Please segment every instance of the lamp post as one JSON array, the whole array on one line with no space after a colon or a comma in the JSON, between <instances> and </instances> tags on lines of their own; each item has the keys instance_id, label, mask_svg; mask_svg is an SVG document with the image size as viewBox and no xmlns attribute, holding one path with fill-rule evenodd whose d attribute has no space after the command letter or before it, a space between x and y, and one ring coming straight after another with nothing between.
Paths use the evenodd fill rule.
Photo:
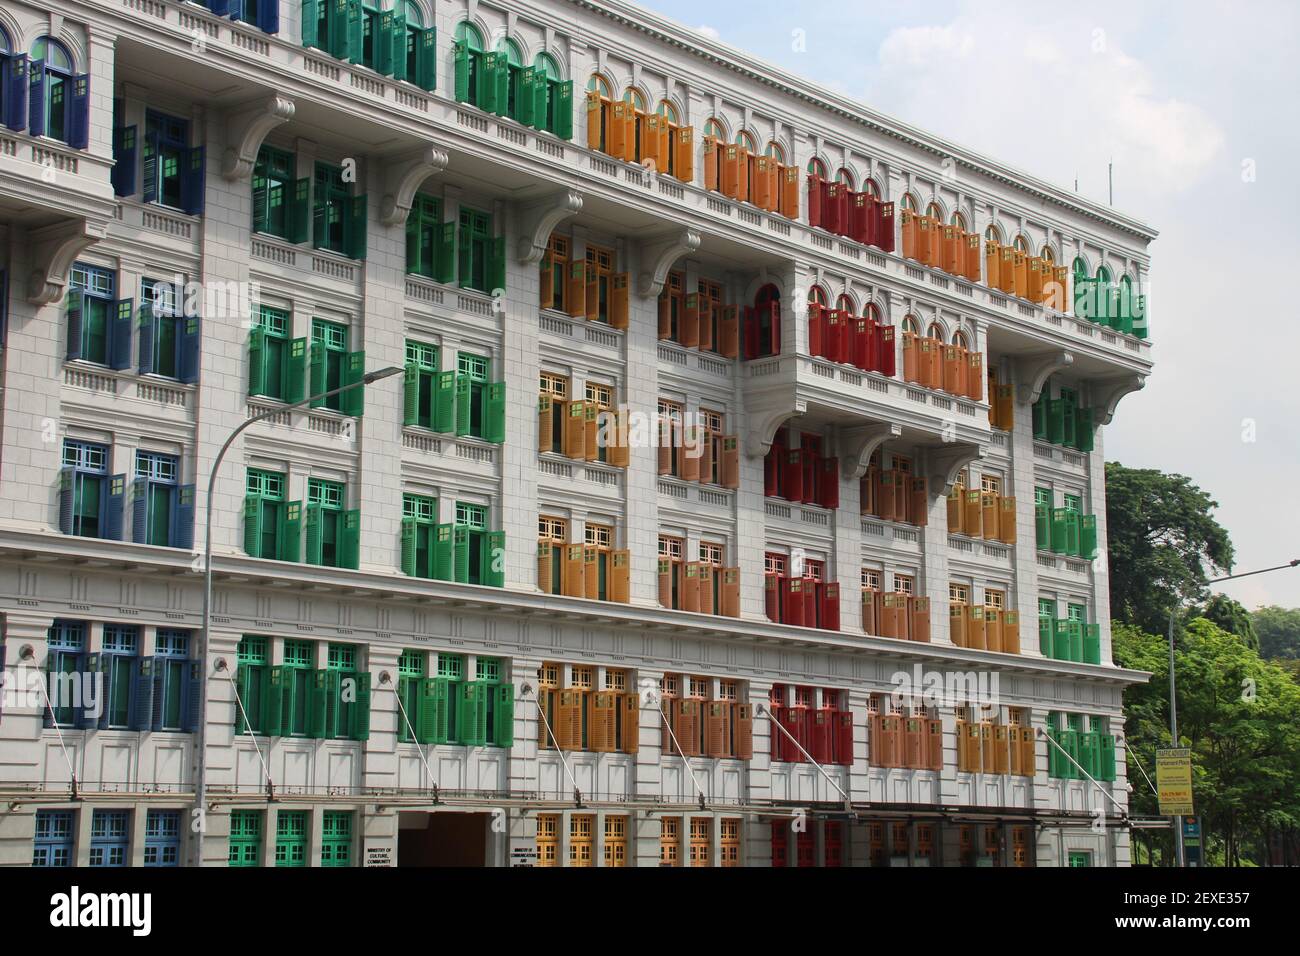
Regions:
<instances>
[{"instance_id":1,"label":"lamp post","mask_svg":"<svg viewBox=\"0 0 1300 956\"><path fill-rule=\"evenodd\" d=\"M1176 602L1169 613L1168 632L1168 643L1171 746L1177 747L1178 739L1176 699L1175 689L1174 626L1175 618L1180 602ZM1235 579L1300 566L1300 559L1294 559L1286 564L1258 570L1228 575L1206 581L1207 586ZM1176 867L1185 866L1183 838L1181 826L1182 816L1173 816Z\"/></svg>"},{"instance_id":2,"label":"lamp post","mask_svg":"<svg viewBox=\"0 0 1300 956\"><path fill-rule=\"evenodd\" d=\"M204 550L204 580L201 639L198 659L203 663L205 683L211 616L211 604L213 573L212 564L212 524L214 489L218 471L226 453L236 438L246 429L255 423L291 410L308 406L317 401L402 373L402 368L391 366L364 374L360 380L286 404L248 418L230 433L219 450L210 470L206 494ZM201 695L195 743L196 766L195 773L195 804L199 817L199 828L191 842L190 856L195 866L201 865L203 836L206 831L206 778L205 765L207 695L205 687Z\"/></svg>"}]
</instances>

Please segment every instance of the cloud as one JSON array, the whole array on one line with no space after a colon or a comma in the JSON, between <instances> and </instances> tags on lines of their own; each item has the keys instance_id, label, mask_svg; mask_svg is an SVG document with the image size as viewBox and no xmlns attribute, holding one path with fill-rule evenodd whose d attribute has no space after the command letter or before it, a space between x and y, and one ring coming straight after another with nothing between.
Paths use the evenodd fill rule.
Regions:
<instances>
[{"instance_id":1,"label":"cloud","mask_svg":"<svg viewBox=\"0 0 1300 956\"><path fill-rule=\"evenodd\" d=\"M712 40L719 41L721 39L719 31L714 27L706 25L701 25L694 28L696 32Z\"/></svg>"}]
</instances>

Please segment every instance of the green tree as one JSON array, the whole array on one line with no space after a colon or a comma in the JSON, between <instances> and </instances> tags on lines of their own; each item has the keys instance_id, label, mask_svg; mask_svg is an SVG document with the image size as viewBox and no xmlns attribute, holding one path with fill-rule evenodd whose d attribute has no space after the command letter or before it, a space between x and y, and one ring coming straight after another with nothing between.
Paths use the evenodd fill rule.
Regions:
<instances>
[{"instance_id":1,"label":"green tree","mask_svg":"<svg viewBox=\"0 0 1300 956\"><path fill-rule=\"evenodd\" d=\"M1253 624L1250 612L1238 602L1226 595L1216 594L1209 599L1200 613L1201 617L1213 623L1221 629L1238 637L1249 647L1259 653L1260 648L1260 640Z\"/></svg>"},{"instance_id":2,"label":"green tree","mask_svg":"<svg viewBox=\"0 0 1300 956\"><path fill-rule=\"evenodd\" d=\"M1230 570L1234 557L1228 534L1211 514L1218 503L1184 476L1151 469L1130 469L1117 462L1106 463L1108 558L1112 616L1150 632L1164 632L1170 610L1184 602L1199 603L1204 600L1207 567L1217 572Z\"/></svg>"},{"instance_id":3,"label":"green tree","mask_svg":"<svg viewBox=\"0 0 1300 956\"><path fill-rule=\"evenodd\" d=\"M1293 659L1300 658L1300 609L1286 609L1273 605L1258 608L1252 614L1252 621L1259 638L1259 647L1261 656L1269 659Z\"/></svg>"}]
</instances>

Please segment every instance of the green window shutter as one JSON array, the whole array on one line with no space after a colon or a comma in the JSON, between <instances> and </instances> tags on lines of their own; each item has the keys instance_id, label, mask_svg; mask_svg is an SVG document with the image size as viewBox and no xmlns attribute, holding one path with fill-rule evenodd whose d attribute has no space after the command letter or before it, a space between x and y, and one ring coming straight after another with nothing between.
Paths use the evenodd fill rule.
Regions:
<instances>
[{"instance_id":1,"label":"green window shutter","mask_svg":"<svg viewBox=\"0 0 1300 956\"><path fill-rule=\"evenodd\" d=\"M506 263L505 240L504 235L491 238L491 259L488 265L489 289L488 291L494 293L498 290L504 291L506 284Z\"/></svg>"},{"instance_id":2,"label":"green window shutter","mask_svg":"<svg viewBox=\"0 0 1300 956\"><path fill-rule=\"evenodd\" d=\"M481 109L488 112L496 112L497 95L498 89L496 80L498 69L499 54L493 53L487 53L480 58L479 67L476 73L477 87L476 94L476 105Z\"/></svg>"},{"instance_id":3,"label":"green window shutter","mask_svg":"<svg viewBox=\"0 0 1300 956\"><path fill-rule=\"evenodd\" d=\"M1083 662L1083 622L1078 620L1068 620L1066 630L1069 642L1069 654L1068 659L1073 662Z\"/></svg>"},{"instance_id":4,"label":"green window shutter","mask_svg":"<svg viewBox=\"0 0 1300 956\"><path fill-rule=\"evenodd\" d=\"M1064 443L1065 427L1064 399L1050 399L1048 403L1047 418L1047 439L1050 443L1059 445Z\"/></svg>"},{"instance_id":5,"label":"green window shutter","mask_svg":"<svg viewBox=\"0 0 1300 956\"><path fill-rule=\"evenodd\" d=\"M313 397L310 404L312 408L325 406L327 399L318 397L326 390L326 368L327 350L324 342L312 341L308 349L308 363L309 367L308 382L309 394Z\"/></svg>"},{"instance_id":6,"label":"green window shutter","mask_svg":"<svg viewBox=\"0 0 1300 956\"><path fill-rule=\"evenodd\" d=\"M551 87L552 85L545 71L540 69L535 71L534 83L531 95L534 120L532 124L535 128L555 133L548 121L548 107Z\"/></svg>"},{"instance_id":7,"label":"green window shutter","mask_svg":"<svg viewBox=\"0 0 1300 956\"><path fill-rule=\"evenodd\" d=\"M280 560L297 563L300 559L300 548L302 521L302 501L293 501L287 503L282 510L278 538Z\"/></svg>"},{"instance_id":8,"label":"green window shutter","mask_svg":"<svg viewBox=\"0 0 1300 956\"><path fill-rule=\"evenodd\" d=\"M1076 415L1077 409L1074 401L1062 399L1062 444L1068 447L1077 447L1077 424Z\"/></svg>"},{"instance_id":9,"label":"green window shutter","mask_svg":"<svg viewBox=\"0 0 1300 956\"><path fill-rule=\"evenodd\" d=\"M453 526L454 581L461 583L469 583L469 559L470 545L469 541L470 529L459 526Z\"/></svg>"},{"instance_id":10,"label":"green window shutter","mask_svg":"<svg viewBox=\"0 0 1300 956\"><path fill-rule=\"evenodd\" d=\"M1093 664L1101 664L1100 637L1100 624L1092 623L1084 626L1082 654L1083 662Z\"/></svg>"},{"instance_id":11,"label":"green window shutter","mask_svg":"<svg viewBox=\"0 0 1300 956\"><path fill-rule=\"evenodd\" d=\"M1039 440L1046 440L1048 436L1046 399L1040 396L1040 400L1031 405L1032 428L1033 438Z\"/></svg>"},{"instance_id":12,"label":"green window shutter","mask_svg":"<svg viewBox=\"0 0 1300 956\"><path fill-rule=\"evenodd\" d=\"M355 570L359 569L360 526L360 514L359 509L351 509L343 513L340 546L340 567Z\"/></svg>"},{"instance_id":13,"label":"green window shutter","mask_svg":"<svg viewBox=\"0 0 1300 956\"><path fill-rule=\"evenodd\" d=\"M435 743L446 743L451 738L452 708L455 704L454 695L457 684L446 679L435 679L433 707L434 717L434 731L433 735Z\"/></svg>"},{"instance_id":14,"label":"green window shutter","mask_svg":"<svg viewBox=\"0 0 1300 956\"><path fill-rule=\"evenodd\" d=\"M417 33L415 41L416 47L416 77L407 77L421 88L427 91L433 91L436 87L436 29L432 27L427 27Z\"/></svg>"},{"instance_id":15,"label":"green window shutter","mask_svg":"<svg viewBox=\"0 0 1300 956\"><path fill-rule=\"evenodd\" d=\"M446 433L452 432L456 427L457 417L456 413L457 373L453 371L444 371L437 374L434 405L433 430Z\"/></svg>"},{"instance_id":16,"label":"green window shutter","mask_svg":"<svg viewBox=\"0 0 1300 956\"><path fill-rule=\"evenodd\" d=\"M293 243L301 243L307 241L310 224L310 203L311 183L310 178L304 177L293 181L293 196L288 211L288 240Z\"/></svg>"},{"instance_id":17,"label":"green window shutter","mask_svg":"<svg viewBox=\"0 0 1300 956\"><path fill-rule=\"evenodd\" d=\"M516 98L516 114L514 118L525 125L535 126L544 120L545 112L542 113L542 120L536 120L535 102L536 98L536 70L532 67L525 67L519 73L519 87Z\"/></svg>"},{"instance_id":18,"label":"green window shutter","mask_svg":"<svg viewBox=\"0 0 1300 956\"><path fill-rule=\"evenodd\" d=\"M457 231L455 223L450 221L441 224L436 234L436 246L434 252L434 279L439 282L448 283L455 280L456 254L456 241Z\"/></svg>"},{"instance_id":19,"label":"green window shutter","mask_svg":"<svg viewBox=\"0 0 1300 956\"><path fill-rule=\"evenodd\" d=\"M302 0L301 9L301 23L302 43L303 47L319 47L318 26L319 13L318 4L322 0Z\"/></svg>"},{"instance_id":20,"label":"green window shutter","mask_svg":"<svg viewBox=\"0 0 1300 956\"><path fill-rule=\"evenodd\" d=\"M1076 448L1082 452L1092 452L1094 448L1094 411L1089 408L1078 408L1076 415Z\"/></svg>"},{"instance_id":21,"label":"green window shutter","mask_svg":"<svg viewBox=\"0 0 1300 956\"><path fill-rule=\"evenodd\" d=\"M340 407L344 414L355 417L361 417L364 411L365 385L359 383L356 387L340 393ZM348 354L344 370L343 385L349 385L363 382L365 374L365 351L355 351Z\"/></svg>"},{"instance_id":22,"label":"green window shutter","mask_svg":"<svg viewBox=\"0 0 1300 956\"><path fill-rule=\"evenodd\" d=\"M365 17L361 0L347 0L347 44L346 51L336 51L336 55L341 59L349 59L351 63L359 65L364 64L364 27Z\"/></svg>"},{"instance_id":23,"label":"green window shutter","mask_svg":"<svg viewBox=\"0 0 1300 956\"><path fill-rule=\"evenodd\" d=\"M326 22L327 37L326 42L326 50L334 56L341 59L346 59L348 55L349 39L349 26L348 10L349 0L322 0L330 4Z\"/></svg>"},{"instance_id":24,"label":"green window shutter","mask_svg":"<svg viewBox=\"0 0 1300 956\"><path fill-rule=\"evenodd\" d=\"M1099 741L1099 772L1098 779L1105 781L1112 782L1116 780L1116 741L1114 735L1106 734L1101 734Z\"/></svg>"},{"instance_id":25,"label":"green window shutter","mask_svg":"<svg viewBox=\"0 0 1300 956\"><path fill-rule=\"evenodd\" d=\"M1069 511L1066 517L1066 554L1073 556L1080 556L1080 536L1081 515L1076 511Z\"/></svg>"},{"instance_id":26,"label":"green window shutter","mask_svg":"<svg viewBox=\"0 0 1300 956\"><path fill-rule=\"evenodd\" d=\"M420 367L414 363L407 363L404 368L403 417L403 424L409 426L418 424L419 410Z\"/></svg>"},{"instance_id":27,"label":"green window shutter","mask_svg":"<svg viewBox=\"0 0 1300 956\"><path fill-rule=\"evenodd\" d=\"M269 736L280 736L287 728L283 721L283 712L286 704L287 690L292 676L287 669L281 666L259 669L267 672L266 691L263 697L263 717L262 721L264 733Z\"/></svg>"},{"instance_id":28,"label":"green window shutter","mask_svg":"<svg viewBox=\"0 0 1300 956\"><path fill-rule=\"evenodd\" d=\"M1099 548L1098 543L1097 520L1096 515L1085 515L1081 517L1080 544L1080 556L1090 560L1097 557Z\"/></svg>"},{"instance_id":29,"label":"green window shutter","mask_svg":"<svg viewBox=\"0 0 1300 956\"><path fill-rule=\"evenodd\" d=\"M485 685L475 682L464 682L460 687L458 698L459 711L457 724L460 743L471 746L485 744L486 710L486 699L483 693Z\"/></svg>"},{"instance_id":30,"label":"green window shutter","mask_svg":"<svg viewBox=\"0 0 1300 956\"><path fill-rule=\"evenodd\" d=\"M261 497L256 495L246 495L244 506L244 550L250 557L261 557L260 551L261 545Z\"/></svg>"},{"instance_id":31,"label":"green window shutter","mask_svg":"<svg viewBox=\"0 0 1300 956\"><path fill-rule=\"evenodd\" d=\"M507 54L498 54L497 68L493 80L495 88L495 101L494 112L500 116L509 116L510 94L510 72Z\"/></svg>"},{"instance_id":32,"label":"green window shutter","mask_svg":"<svg viewBox=\"0 0 1300 956\"><path fill-rule=\"evenodd\" d=\"M455 68L454 97L457 102L467 102L469 98L469 52L467 46L462 41L456 41L453 45L453 53Z\"/></svg>"},{"instance_id":33,"label":"green window shutter","mask_svg":"<svg viewBox=\"0 0 1300 956\"><path fill-rule=\"evenodd\" d=\"M344 246L345 254L350 258L356 260L365 260L367 253L367 196L362 195L351 197L348 218L345 229Z\"/></svg>"},{"instance_id":34,"label":"green window shutter","mask_svg":"<svg viewBox=\"0 0 1300 956\"><path fill-rule=\"evenodd\" d=\"M326 738L329 724L328 713L331 703L329 689L330 672L325 670L313 670L311 674L307 695L308 705L307 736L320 739Z\"/></svg>"},{"instance_id":35,"label":"green window shutter","mask_svg":"<svg viewBox=\"0 0 1300 956\"><path fill-rule=\"evenodd\" d=\"M506 383L502 382L488 384L485 411L485 418L484 437L488 442L503 443L505 439L506 389Z\"/></svg>"},{"instance_id":36,"label":"green window shutter","mask_svg":"<svg viewBox=\"0 0 1300 956\"><path fill-rule=\"evenodd\" d=\"M252 698L251 688L255 675L255 669L247 665L239 665L236 669L236 690L239 700L243 702L244 710L241 710L237 701L235 712L235 725L237 734L248 734L250 727L245 715Z\"/></svg>"},{"instance_id":37,"label":"green window shutter","mask_svg":"<svg viewBox=\"0 0 1300 956\"><path fill-rule=\"evenodd\" d=\"M453 580L454 570L454 526L450 523L436 525L433 553L433 577L438 580L449 581Z\"/></svg>"},{"instance_id":38,"label":"green window shutter","mask_svg":"<svg viewBox=\"0 0 1300 956\"><path fill-rule=\"evenodd\" d=\"M458 273L457 277L458 285L462 288L468 288L472 279L473 254L474 250L470 231L463 224L457 231L457 261Z\"/></svg>"},{"instance_id":39,"label":"green window shutter","mask_svg":"<svg viewBox=\"0 0 1300 956\"><path fill-rule=\"evenodd\" d=\"M1069 660L1069 648L1068 619L1054 619L1053 624L1053 644L1051 658L1058 660Z\"/></svg>"},{"instance_id":40,"label":"green window shutter","mask_svg":"<svg viewBox=\"0 0 1300 956\"><path fill-rule=\"evenodd\" d=\"M265 372L264 365L265 347L265 330L259 326L251 329L249 341L249 395L259 395L265 393Z\"/></svg>"},{"instance_id":41,"label":"green window shutter","mask_svg":"<svg viewBox=\"0 0 1300 956\"><path fill-rule=\"evenodd\" d=\"M321 526L323 518L321 505L314 503L308 503L306 507L306 555L305 560L307 564L320 565L322 560L322 530Z\"/></svg>"},{"instance_id":42,"label":"green window shutter","mask_svg":"<svg viewBox=\"0 0 1300 956\"><path fill-rule=\"evenodd\" d=\"M309 352L306 337L291 339L287 363L286 392L283 399L290 403L300 402L306 396L305 389L307 374Z\"/></svg>"},{"instance_id":43,"label":"green window shutter","mask_svg":"<svg viewBox=\"0 0 1300 956\"><path fill-rule=\"evenodd\" d=\"M379 11L376 31L377 35L373 40L375 53L374 58L374 69L385 75L393 75L395 58L394 41L395 22L399 19L394 11ZM405 40L404 24L403 28L399 34ZM400 59L405 60L403 44L403 50Z\"/></svg>"},{"instance_id":44,"label":"green window shutter","mask_svg":"<svg viewBox=\"0 0 1300 956\"><path fill-rule=\"evenodd\" d=\"M401 565L403 573L409 576L416 576L417 534L417 523L414 517L403 517L401 523Z\"/></svg>"},{"instance_id":45,"label":"green window shutter","mask_svg":"<svg viewBox=\"0 0 1300 956\"><path fill-rule=\"evenodd\" d=\"M421 216L413 209L407 216L406 225L406 270L408 274L424 274L422 269L423 233L421 226Z\"/></svg>"},{"instance_id":46,"label":"green window shutter","mask_svg":"<svg viewBox=\"0 0 1300 956\"><path fill-rule=\"evenodd\" d=\"M514 708L514 684L503 684L496 686L493 690L496 696L494 719L494 742L497 746L506 747L511 747L514 741L513 732Z\"/></svg>"},{"instance_id":47,"label":"green window shutter","mask_svg":"<svg viewBox=\"0 0 1300 956\"><path fill-rule=\"evenodd\" d=\"M358 740L368 740L370 733L371 703L371 674L367 672L362 672L355 675L356 685L356 692L355 699L352 709L352 726L350 730L351 739Z\"/></svg>"},{"instance_id":48,"label":"green window shutter","mask_svg":"<svg viewBox=\"0 0 1300 956\"><path fill-rule=\"evenodd\" d=\"M1050 550L1051 544L1050 527L1051 529L1050 508L1046 505L1040 504L1035 506L1035 516L1036 546L1038 550Z\"/></svg>"},{"instance_id":49,"label":"green window shutter","mask_svg":"<svg viewBox=\"0 0 1300 956\"><path fill-rule=\"evenodd\" d=\"M1049 658L1053 657L1053 620L1049 617L1040 615L1038 619L1040 644L1040 653L1045 657Z\"/></svg>"},{"instance_id":50,"label":"green window shutter","mask_svg":"<svg viewBox=\"0 0 1300 956\"><path fill-rule=\"evenodd\" d=\"M1070 511L1064 508L1052 508L1051 513L1051 551L1062 555L1067 549L1068 527Z\"/></svg>"},{"instance_id":51,"label":"green window shutter","mask_svg":"<svg viewBox=\"0 0 1300 956\"><path fill-rule=\"evenodd\" d=\"M454 431L457 436L469 435L471 419L472 381L467 374L455 373L455 426Z\"/></svg>"},{"instance_id":52,"label":"green window shutter","mask_svg":"<svg viewBox=\"0 0 1300 956\"><path fill-rule=\"evenodd\" d=\"M439 680L431 678L421 678L419 682L417 712L412 718L418 742L423 744L436 743L437 729L437 700Z\"/></svg>"},{"instance_id":53,"label":"green window shutter","mask_svg":"<svg viewBox=\"0 0 1300 956\"><path fill-rule=\"evenodd\" d=\"M480 581L487 586L504 587L505 553L505 531L498 531L488 533L484 537L484 547L482 553L482 570L480 574Z\"/></svg>"},{"instance_id":54,"label":"green window shutter","mask_svg":"<svg viewBox=\"0 0 1300 956\"><path fill-rule=\"evenodd\" d=\"M573 139L573 80L567 80L556 85L557 101L554 107L554 127L553 132L562 139L567 140Z\"/></svg>"}]
</instances>

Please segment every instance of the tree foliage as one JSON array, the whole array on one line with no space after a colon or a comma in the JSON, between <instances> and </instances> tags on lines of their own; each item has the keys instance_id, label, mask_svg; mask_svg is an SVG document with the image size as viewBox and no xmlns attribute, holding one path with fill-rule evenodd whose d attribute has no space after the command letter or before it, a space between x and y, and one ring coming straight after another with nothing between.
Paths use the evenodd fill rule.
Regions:
<instances>
[{"instance_id":1,"label":"tree foliage","mask_svg":"<svg viewBox=\"0 0 1300 956\"><path fill-rule=\"evenodd\" d=\"M1273 605L1257 608L1251 615L1253 625L1258 635L1260 655L1269 659L1300 659L1300 609L1286 609Z\"/></svg>"},{"instance_id":2,"label":"tree foliage","mask_svg":"<svg viewBox=\"0 0 1300 956\"><path fill-rule=\"evenodd\" d=\"M1218 503L1184 476L1151 469L1130 469L1116 462L1106 463L1108 556L1112 616L1153 633L1163 632L1170 610L1185 602L1200 603L1205 599L1206 568L1219 572L1231 569L1234 551L1226 531L1211 514Z\"/></svg>"},{"instance_id":3,"label":"tree foliage","mask_svg":"<svg viewBox=\"0 0 1300 956\"><path fill-rule=\"evenodd\" d=\"M1221 629L1238 637L1249 647L1257 652L1260 650L1260 642L1249 611L1237 601L1225 595L1215 593L1206 603L1199 616L1213 623Z\"/></svg>"}]
</instances>

